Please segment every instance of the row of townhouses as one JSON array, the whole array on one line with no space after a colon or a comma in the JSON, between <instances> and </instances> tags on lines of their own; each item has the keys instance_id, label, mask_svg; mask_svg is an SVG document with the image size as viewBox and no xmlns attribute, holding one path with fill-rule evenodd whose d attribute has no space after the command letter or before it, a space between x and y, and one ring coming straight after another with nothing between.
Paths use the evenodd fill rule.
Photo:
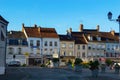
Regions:
<instances>
[{"instance_id":1,"label":"row of townhouses","mask_svg":"<svg viewBox=\"0 0 120 80\"><path fill-rule=\"evenodd\" d=\"M7 34L7 46L6 61L7 63L13 59L18 60L23 64L32 65L36 65L40 64L47 63L47 61L51 60L54 58L59 58L60 65L62 66L64 65L70 60L74 61L76 57L77 58L81 58L84 62L87 62L91 60L97 59L102 62L104 62L106 58L109 58L115 61L119 61L120 54L119 47L119 34L112 30L113 31L107 32L103 32L99 30L99 25L97 25L96 29L84 29L83 23L82 25L81 23L78 31L72 31L72 28L68 29L66 34L58 34L55 29L56 28L48 28L37 26L36 24L32 27L28 27L23 24L22 25L22 31L9 31Z\"/></svg>"}]
</instances>

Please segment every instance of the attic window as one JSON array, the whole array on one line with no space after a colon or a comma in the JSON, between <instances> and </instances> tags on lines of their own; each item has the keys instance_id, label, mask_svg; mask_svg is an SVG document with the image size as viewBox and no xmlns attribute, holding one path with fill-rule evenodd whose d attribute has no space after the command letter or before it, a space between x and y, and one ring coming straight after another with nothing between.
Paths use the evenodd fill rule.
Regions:
<instances>
[{"instance_id":1,"label":"attic window","mask_svg":"<svg viewBox=\"0 0 120 80\"><path fill-rule=\"evenodd\" d=\"M97 36L97 40L100 41L101 41L101 37Z\"/></svg>"},{"instance_id":2,"label":"attic window","mask_svg":"<svg viewBox=\"0 0 120 80\"><path fill-rule=\"evenodd\" d=\"M88 38L91 42L93 39L94 38L90 35L89 34Z\"/></svg>"}]
</instances>

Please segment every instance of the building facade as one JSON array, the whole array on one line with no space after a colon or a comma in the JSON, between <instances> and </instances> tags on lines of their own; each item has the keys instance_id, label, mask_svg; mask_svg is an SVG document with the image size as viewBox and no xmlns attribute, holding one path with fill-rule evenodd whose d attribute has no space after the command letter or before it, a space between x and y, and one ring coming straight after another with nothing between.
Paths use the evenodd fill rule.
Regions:
<instances>
[{"instance_id":1,"label":"building facade","mask_svg":"<svg viewBox=\"0 0 120 80\"><path fill-rule=\"evenodd\" d=\"M74 44L74 40L68 35L59 35L60 43L60 66L65 66L69 60L73 62L74 62L75 58L75 54L73 53L75 53L74 49L75 45Z\"/></svg>"},{"instance_id":2,"label":"building facade","mask_svg":"<svg viewBox=\"0 0 120 80\"><path fill-rule=\"evenodd\" d=\"M7 34L6 36L7 30L8 21L6 21L0 14L0 75L6 74L5 73L5 69L6 61L5 63L6 59L5 61L6 57L6 40L7 36L6 38Z\"/></svg>"},{"instance_id":3,"label":"building facade","mask_svg":"<svg viewBox=\"0 0 120 80\"><path fill-rule=\"evenodd\" d=\"M19 31L9 31L7 34L8 38L7 39L7 43L6 58L6 63L8 63L15 60L16 61L20 61L21 63L21 65L26 64L27 64L26 55L26 54L29 49L28 48L28 44L25 36L23 32Z\"/></svg>"},{"instance_id":4,"label":"building facade","mask_svg":"<svg viewBox=\"0 0 120 80\"><path fill-rule=\"evenodd\" d=\"M36 65L46 63L48 63L46 62L52 59L54 54L56 54L59 58L59 47L60 49L59 44L59 38L57 33L55 29L53 28L45 28L35 25L32 27L28 27L24 26L24 23L22 29L22 30L24 33L26 37L28 42L29 52L28 51L29 55L29 65Z\"/></svg>"}]
</instances>

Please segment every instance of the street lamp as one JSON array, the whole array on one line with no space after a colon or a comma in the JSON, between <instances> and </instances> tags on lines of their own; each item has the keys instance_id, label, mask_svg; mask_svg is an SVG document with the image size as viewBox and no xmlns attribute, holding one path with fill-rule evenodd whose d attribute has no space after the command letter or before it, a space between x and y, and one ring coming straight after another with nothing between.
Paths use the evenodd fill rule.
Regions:
<instances>
[{"instance_id":1,"label":"street lamp","mask_svg":"<svg viewBox=\"0 0 120 80\"><path fill-rule=\"evenodd\" d=\"M120 55L120 14L117 19L112 19L112 13L110 11L107 15L109 20L111 21L115 21L118 22L119 26L119 50L118 51Z\"/></svg>"}]
</instances>

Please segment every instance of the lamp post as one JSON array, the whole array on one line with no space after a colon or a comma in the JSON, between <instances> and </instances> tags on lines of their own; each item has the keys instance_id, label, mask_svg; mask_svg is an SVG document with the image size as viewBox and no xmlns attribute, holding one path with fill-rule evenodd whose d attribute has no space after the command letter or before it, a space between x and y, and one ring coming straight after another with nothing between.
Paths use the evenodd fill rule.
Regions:
<instances>
[{"instance_id":1,"label":"lamp post","mask_svg":"<svg viewBox=\"0 0 120 80\"><path fill-rule=\"evenodd\" d=\"M117 19L112 19L112 13L110 11L107 15L109 20L111 21L115 21L118 22L119 26L119 46L118 49L119 47L118 51L119 55L120 53L120 14Z\"/></svg>"}]
</instances>

